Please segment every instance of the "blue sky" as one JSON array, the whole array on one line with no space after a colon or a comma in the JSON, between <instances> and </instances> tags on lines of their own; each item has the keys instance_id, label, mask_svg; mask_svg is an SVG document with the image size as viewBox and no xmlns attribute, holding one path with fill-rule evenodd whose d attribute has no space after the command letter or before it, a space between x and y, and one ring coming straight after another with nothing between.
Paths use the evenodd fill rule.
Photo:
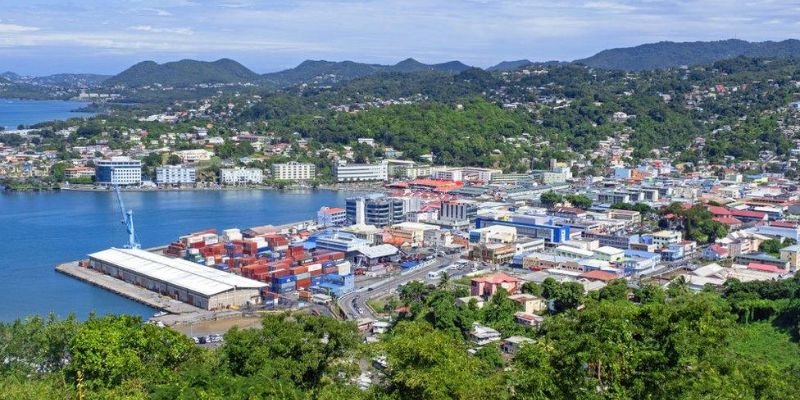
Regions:
<instances>
[{"instance_id":1,"label":"blue sky","mask_svg":"<svg viewBox=\"0 0 800 400\"><path fill-rule=\"evenodd\" d=\"M468 64L484 67L505 60L528 58L536 61L581 59L603 49L665 40L686 41L738 38L755 41L800 38L800 1L642 0L326 0L285 1L281 0L161 0L157 1L135 0L0 0L0 70L39 75L60 72L116 73L141 60L163 62L186 58L212 60L224 57L234 58L259 73L289 68L306 59L349 60L391 64L408 57L431 63L458 59Z\"/></svg>"}]
</instances>

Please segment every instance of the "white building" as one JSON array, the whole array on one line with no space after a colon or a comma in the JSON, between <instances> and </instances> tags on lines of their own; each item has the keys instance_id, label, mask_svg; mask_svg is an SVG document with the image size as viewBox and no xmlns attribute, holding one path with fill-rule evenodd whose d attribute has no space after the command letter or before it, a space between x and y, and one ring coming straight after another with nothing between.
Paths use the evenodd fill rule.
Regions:
<instances>
[{"instance_id":1,"label":"white building","mask_svg":"<svg viewBox=\"0 0 800 400\"><path fill-rule=\"evenodd\" d=\"M196 181L196 170L195 168L179 166L165 166L156 168L156 184L194 184Z\"/></svg>"},{"instance_id":2,"label":"white building","mask_svg":"<svg viewBox=\"0 0 800 400\"><path fill-rule=\"evenodd\" d=\"M133 160L127 157L112 157L112 160L99 160L95 162L96 178L96 183L110 185L119 185L123 186L130 185L137 185L141 184L142 164L140 160Z\"/></svg>"},{"instance_id":3,"label":"white building","mask_svg":"<svg viewBox=\"0 0 800 400\"><path fill-rule=\"evenodd\" d=\"M273 178L277 180L298 181L304 181L313 180L316 175L316 165L309 163L300 163L294 161L286 163L273 164L271 168Z\"/></svg>"},{"instance_id":4,"label":"white building","mask_svg":"<svg viewBox=\"0 0 800 400\"><path fill-rule=\"evenodd\" d=\"M463 170L459 168L432 168L431 175L431 179L445 180L450 181L459 182L463 181Z\"/></svg>"},{"instance_id":5,"label":"white building","mask_svg":"<svg viewBox=\"0 0 800 400\"><path fill-rule=\"evenodd\" d=\"M263 184L263 172L261 169L251 168L226 168L220 170L220 183L227 185L256 184Z\"/></svg>"},{"instance_id":6,"label":"white building","mask_svg":"<svg viewBox=\"0 0 800 400\"><path fill-rule=\"evenodd\" d=\"M187 163L194 163L200 161L206 161L210 160L214 153L204 149L194 149L192 150L186 150L176 151L173 153L181 158L182 162Z\"/></svg>"},{"instance_id":7,"label":"white building","mask_svg":"<svg viewBox=\"0 0 800 400\"><path fill-rule=\"evenodd\" d=\"M378 164L352 164L338 165L334 167L334 175L337 182L377 181L384 181L388 180L388 170L387 163L383 162Z\"/></svg>"}]
</instances>

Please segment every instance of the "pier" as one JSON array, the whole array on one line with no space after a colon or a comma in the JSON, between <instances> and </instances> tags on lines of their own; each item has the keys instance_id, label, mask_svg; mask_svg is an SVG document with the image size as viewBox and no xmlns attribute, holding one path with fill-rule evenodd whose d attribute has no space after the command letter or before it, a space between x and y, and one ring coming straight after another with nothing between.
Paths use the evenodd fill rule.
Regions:
<instances>
[{"instance_id":1,"label":"pier","mask_svg":"<svg viewBox=\"0 0 800 400\"><path fill-rule=\"evenodd\" d=\"M80 267L77 261L57 265L56 271L90 284L104 289L126 298L130 299L162 311L177 315L188 314L201 314L210 312L191 305L137 286L85 267Z\"/></svg>"}]
</instances>

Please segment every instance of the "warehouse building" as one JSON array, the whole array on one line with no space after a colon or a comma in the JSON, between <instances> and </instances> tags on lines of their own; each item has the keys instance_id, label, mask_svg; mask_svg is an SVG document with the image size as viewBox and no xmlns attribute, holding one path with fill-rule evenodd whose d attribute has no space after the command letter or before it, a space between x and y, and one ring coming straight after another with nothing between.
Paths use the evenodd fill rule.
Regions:
<instances>
[{"instance_id":1,"label":"warehouse building","mask_svg":"<svg viewBox=\"0 0 800 400\"><path fill-rule=\"evenodd\" d=\"M116 278L206 310L216 310L245 304L251 300L259 300L260 291L266 284L180 259L175 259L138 249L125 249L112 248L89 255L89 267Z\"/></svg>"}]
</instances>

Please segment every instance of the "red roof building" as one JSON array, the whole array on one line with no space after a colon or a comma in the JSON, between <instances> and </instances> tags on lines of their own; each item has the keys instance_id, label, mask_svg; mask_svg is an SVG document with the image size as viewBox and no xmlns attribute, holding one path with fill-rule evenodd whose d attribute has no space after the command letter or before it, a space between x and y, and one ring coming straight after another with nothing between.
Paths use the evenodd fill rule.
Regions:
<instances>
[{"instance_id":1,"label":"red roof building","mask_svg":"<svg viewBox=\"0 0 800 400\"><path fill-rule=\"evenodd\" d=\"M598 281L607 282L620 278L620 276L611 272L599 270L595 270L587 272L580 275L581 278Z\"/></svg>"},{"instance_id":2,"label":"red roof building","mask_svg":"<svg viewBox=\"0 0 800 400\"><path fill-rule=\"evenodd\" d=\"M471 296L480 296L486 298L493 296L499 288L503 288L510 294L516 294L519 290L523 281L505 273L500 272L498 273L471 279Z\"/></svg>"},{"instance_id":3,"label":"red roof building","mask_svg":"<svg viewBox=\"0 0 800 400\"><path fill-rule=\"evenodd\" d=\"M752 262L748 264L747 268L751 270L774 273L782 273L786 271L778 267L773 265Z\"/></svg>"}]
</instances>

